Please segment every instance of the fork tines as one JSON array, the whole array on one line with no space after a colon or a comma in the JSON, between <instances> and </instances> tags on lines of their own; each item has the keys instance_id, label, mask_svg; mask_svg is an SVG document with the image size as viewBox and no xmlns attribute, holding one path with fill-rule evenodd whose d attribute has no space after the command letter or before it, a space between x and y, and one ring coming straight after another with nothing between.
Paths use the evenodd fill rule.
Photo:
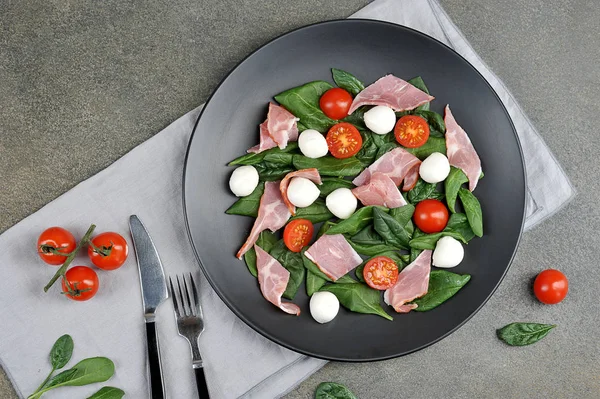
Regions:
<instances>
[{"instance_id":1,"label":"fork tines","mask_svg":"<svg viewBox=\"0 0 600 399\"><path fill-rule=\"evenodd\" d=\"M174 289L172 278L170 276L169 279L170 289L173 300L174 308L178 318L194 316L202 317L202 312L198 296L198 292L192 274L188 273L191 289L191 296L185 274L181 276L176 275L177 290Z\"/></svg>"}]
</instances>

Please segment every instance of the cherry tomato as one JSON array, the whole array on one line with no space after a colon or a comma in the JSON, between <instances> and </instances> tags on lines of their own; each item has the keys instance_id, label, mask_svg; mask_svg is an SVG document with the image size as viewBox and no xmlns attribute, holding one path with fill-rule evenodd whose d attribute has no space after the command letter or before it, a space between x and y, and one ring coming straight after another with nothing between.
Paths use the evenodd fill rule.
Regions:
<instances>
[{"instance_id":1,"label":"cherry tomato","mask_svg":"<svg viewBox=\"0 0 600 399\"><path fill-rule=\"evenodd\" d=\"M394 132L397 142L403 146L409 148L414 148L422 146L428 140L430 132L429 126L426 120L420 116L412 115L405 115L400 118L395 125Z\"/></svg>"},{"instance_id":2,"label":"cherry tomato","mask_svg":"<svg viewBox=\"0 0 600 399\"><path fill-rule=\"evenodd\" d=\"M105 232L96 236L91 240L91 244L88 248L88 255L93 264L99 268L105 270L113 270L119 268L124 263L127 258L128 252L128 246L126 241L120 234L113 232Z\"/></svg>"},{"instance_id":3,"label":"cherry tomato","mask_svg":"<svg viewBox=\"0 0 600 399\"><path fill-rule=\"evenodd\" d=\"M441 232L446 227L449 216L448 210L444 204L441 201L433 199L427 199L418 203L415 208L413 219L417 227L425 233L434 233Z\"/></svg>"},{"instance_id":4,"label":"cherry tomato","mask_svg":"<svg viewBox=\"0 0 600 399\"><path fill-rule=\"evenodd\" d=\"M556 304L562 301L566 297L568 290L568 278L561 272L554 269L547 269L538 274L534 282L533 289L535 295L539 301L545 304Z\"/></svg>"},{"instance_id":5,"label":"cherry tomato","mask_svg":"<svg viewBox=\"0 0 600 399\"><path fill-rule=\"evenodd\" d=\"M397 265L391 258L383 256L378 256L368 261L363 270L363 276L367 284L371 287L378 290L385 290L395 285L398 279L399 270Z\"/></svg>"},{"instance_id":6,"label":"cherry tomato","mask_svg":"<svg viewBox=\"0 0 600 399\"><path fill-rule=\"evenodd\" d=\"M76 241L72 233L65 229L60 227L50 227L39 235L37 244L38 252L41 259L48 264L53 265L62 265L66 260L67 256L70 252L74 251L77 245Z\"/></svg>"},{"instance_id":7,"label":"cherry tomato","mask_svg":"<svg viewBox=\"0 0 600 399\"><path fill-rule=\"evenodd\" d=\"M333 88L326 91L321 97L319 103L321 109L325 115L332 119L338 120L348 116L348 112L352 103L353 99L349 92L340 88Z\"/></svg>"},{"instance_id":8,"label":"cherry tomato","mask_svg":"<svg viewBox=\"0 0 600 399\"><path fill-rule=\"evenodd\" d=\"M336 158L341 159L348 158L358 153L362 145L362 136L356 127L349 123L342 122L344 123L339 123L330 128L327 134L326 139L330 153Z\"/></svg>"},{"instance_id":9,"label":"cherry tomato","mask_svg":"<svg viewBox=\"0 0 600 399\"><path fill-rule=\"evenodd\" d=\"M76 266L69 269L66 273L62 281L62 289L65 296L76 301L85 301L90 299L97 293L99 286L99 280L95 271L87 266ZM69 287L66 286L68 282Z\"/></svg>"},{"instance_id":10,"label":"cherry tomato","mask_svg":"<svg viewBox=\"0 0 600 399\"><path fill-rule=\"evenodd\" d=\"M308 245L313 236L314 228L313 223L306 219L295 219L288 223L285 228L283 235L284 243L289 250L293 252L300 252L304 246Z\"/></svg>"}]
</instances>

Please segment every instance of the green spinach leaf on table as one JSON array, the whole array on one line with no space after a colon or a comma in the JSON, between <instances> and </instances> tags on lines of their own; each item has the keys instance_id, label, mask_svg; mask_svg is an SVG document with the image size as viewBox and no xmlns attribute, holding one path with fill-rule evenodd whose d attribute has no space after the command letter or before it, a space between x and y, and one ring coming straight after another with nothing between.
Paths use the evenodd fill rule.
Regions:
<instances>
[{"instance_id":1,"label":"green spinach leaf on table","mask_svg":"<svg viewBox=\"0 0 600 399\"><path fill-rule=\"evenodd\" d=\"M355 187L351 181L340 178L330 177L323 177L322 180L322 184L318 187L320 191L320 196L325 197L335 190L339 188L346 188L351 189Z\"/></svg>"},{"instance_id":2,"label":"green spinach leaf on table","mask_svg":"<svg viewBox=\"0 0 600 399\"><path fill-rule=\"evenodd\" d=\"M373 222L373 213L374 209L378 209L382 212L386 212L390 211L386 208L378 206L366 206L357 210L347 219L340 221L337 225L330 228L327 232L327 234L343 234L354 235L368 225Z\"/></svg>"},{"instance_id":3,"label":"green spinach leaf on table","mask_svg":"<svg viewBox=\"0 0 600 399\"><path fill-rule=\"evenodd\" d=\"M105 386L91 396L86 399L121 399L125 395L124 391L118 388L107 386Z\"/></svg>"},{"instance_id":4,"label":"green spinach leaf on table","mask_svg":"<svg viewBox=\"0 0 600 399\"><path fill-rule=\"evenodd\" d=\"M470 226L474 234L479 237L483 237L483 223L481 206L479 202L475 196L468 190L464 188L460 188L458 194L460 198L468 220Z\"/></svg>"},{"instance_id":5,"label":"green spinach leaf on table","mask_svg":"<svg viewBox=\"0 0 600 399\"><path fill-rule=\"evenodd\" d=\"M343 385L331 382L324 382L319 384L315 392L315 399L358 399L350 390Z\"/></svg>"},{"instance_id":6,"label":"green spinach leaf on table","mask_svg":"<svg viewBox=\"0 0 600 399\"><path fill-rule=\"evenodd\" d=\"M63 368L68 362L71 358L74 347L74 343L72 338L69 334L65 334L58 339L53 346L50 353L50 361L54 371Z\"/></svg>"},{"instance_id":7,"label":"green spinach leaf on table","mask_svg":"<svg viewBox=\"0 0 600 399\"><path fill-rule=\"evenodd\" d=\"M397 221L394 217L377 208L373 208L373 223L375 231L382 237L387 245L399 249L409 249L409 242L411 238L410 236L404 227L406 223L402 224Z\"/></svg>"},{"instance_id":8,"label":"green spinach leaf on table","mask_svg":"<svg viewBox=\"0 0 600 399\"><path fill-rule=\"evenodd\" d=\"M261 232L256 242L256 246L257 245L267 252L270 252L273 247L277 242L278 240L275 234L267 230ZM252 246L244 255L244 259L247 266L251 274L255 277L257 277L257 258L255 249Z\"/></svg>"},{"instance_id":9,"label":"green spinach leaf on table","mask_svg":"<svg viewBox=\"0 0 600 399\"><path fill-rule=\"evenodd\" d=\"M314 81L285 91L279 94L274 97L277 102L282 105L295 116L300 119L300 123L304 126L310 129L314 129L323 133L336 123L336 121L327 117L321 110L319 104L320 97L328 90L334 87L326 81Z\"/></svg>"},{"instance_id":10,"label":"green spinach leaf on table","mask_svg":"<svg viewBox=\"0 0 600 399\"><path fill-rule=\"evenodd\" d=\"M365 87L363 83L353 75L350 73L340 69L333 68L331 69L333 78L337 86L347 91L355 97L360 91L364 90Z\"/></svg>"},{"instance_id":11,"label":"green spinach leaf on table","mask_svg":"<svg viewBox=\"0 0 600 399\"><path fill-rule=\"evenodd\" d=\"M470 280L471 276L467 274L461 275L443 270L436 270L431 272L427 294L420 298L417 299L413 302L419 306L414 310L421 312L433 309L446 301L453 296Z\"/></svg>"},{"instance_id":12,"label":"green spinach leaf on table","mask_svg":"<svg viewBox=\"0 0 600 399\"><path fill-rule=\"evenodd\" d=\"M502 328L497 330L497 336L503 341L509 345L514 346L523 346L535 343L544 338L556 325L533 323L511 323Z\"/></svg>"},{"instance_id":13,"label":"green spinach leaf on table","mask_svg":"<svg viewBox=\"0 0 600 399\"><path fill-rule=\"evenodd\" d=\"M363 164L355 157L351 157L344 159L337 159L331 156L327 156L315 159L296 154L293 158L293 166L297 169L317 168L321 176L331 176L335 177L344 176L357 176L364 168Z\"/></svg>"},{"instance_id":14,"label":"green spinach leaf on table","mask_svg":"<svg viewBox=\"0 0 600 399\"><path fill-rule=\"evenodd\" d=\"M300 218L309 220L313 223L325 222L334 217L334 215L330 212L325 203L322 199L317 199L315 202L307 207L301 208L296 208L296 215L290 219L292 220Z\"/></svg>"},{"instance_id":15,"label":"green spinach leaf on table","mask_svg":"<svg viewBox=\"0 0 600 399\"><path fill-rule=\"evenodd\" d=\"M225 214L248 216L256 218L258 214L258 210L261 198L264 192L264 182L260 182L254 191L248 196L239 198L235 203L226 210Z\"/></svg>"},{"instance_id":16,"label":"green spinach leaf on table","mask_svg":"<svg viewBox=\"0 0 600 399\"><path fill-rule=\"evenodd\" d=\"M277 147L257 153L249 153L239 157L235 159L228 164L229 166L242 165L255 165L261 163L265 158L270 156L272 157L278 154L283 154L297 152L298 148L297 142L289 142L285 149L281 149Z\"/></svg>"},{"instance_id":17,"label":"green spinach leaf on table","mask_svg":"<svg viewBox=\"0 0 600 399\"><path fill-rule=\"evenodd\" d=\"M323 286L320 291L328 291L333 293L338 299L341 305L351 311L367 314L376 314L389 320L393 320L391 316L386 313L382 308L380 304L380 292L372 289L365 285L360 283L350 283L346 284L333 284Z\"/></svg>"}]
</instances>

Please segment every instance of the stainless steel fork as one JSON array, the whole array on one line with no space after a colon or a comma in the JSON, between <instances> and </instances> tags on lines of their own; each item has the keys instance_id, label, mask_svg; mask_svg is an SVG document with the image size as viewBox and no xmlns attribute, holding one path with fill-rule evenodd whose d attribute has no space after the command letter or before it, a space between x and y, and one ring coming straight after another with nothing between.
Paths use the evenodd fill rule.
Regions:
<instances>
[{"instance_id":1,"label":"stainless steel fork","mask_svg":"<svg viewBox=\"0 0 600 399\"><path fill-rule=\"evenodd\" d=\"M192 366L195 372L199 398L203 399L209 397L203 366L203 363L198 344L198 338L204 330L204 324L202 311L199 300L197 288L191 273L189 275L190 289L185 275L180 276L176 276L177 290L174 288L171 276L169 279L170 289L174 307L179 335L187 339L190 345L192 354Z\"/></svg>"}]
</instances>

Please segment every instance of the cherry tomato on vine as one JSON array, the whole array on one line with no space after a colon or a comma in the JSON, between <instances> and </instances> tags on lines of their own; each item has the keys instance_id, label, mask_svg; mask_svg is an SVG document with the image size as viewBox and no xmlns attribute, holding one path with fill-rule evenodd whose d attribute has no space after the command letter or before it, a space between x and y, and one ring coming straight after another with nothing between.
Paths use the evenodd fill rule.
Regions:
<instances>
[{"instance_id":1,"label":"cherry tomato on vine","mask_svg":"<svg viewBox=\"0 0 600 399\"><path fill-rule=\"evenodd\" d=\"M87 266L76 266L68 269L62 281L62 288L64 295L70 299L77 301L85 301L90 299L97 294L99 286L99 280L95 271Z\"/></svg>"},{"instance_id":2,"label":"cherry tomato on vine","mask_svg":"<svg viewBox=\"0 0 600 399\"><path fill-rule=\"evenodd\" d=\"M62 265L66 260L68 254L75 250L77 244L74 235L64 228L54 226L56 227L51 227L42 232L37 241L37 247L38 253L41 259L48 264L53 265Z\"/></svg>"},{"instance_id":3,"label":"cherry tomato on vine","mask_svg":"<svg viewBox=\"0 0 600 399\"><path fill-rule=\"evenodd\" d=\"M126 241L120 234L113 232L106 232L98 235L93 238L88 248L88 255L93 264L99 268L105 270L113 270L121 267L127 258L128 252L128 246Z\"/></svg>"}]
</instances>

